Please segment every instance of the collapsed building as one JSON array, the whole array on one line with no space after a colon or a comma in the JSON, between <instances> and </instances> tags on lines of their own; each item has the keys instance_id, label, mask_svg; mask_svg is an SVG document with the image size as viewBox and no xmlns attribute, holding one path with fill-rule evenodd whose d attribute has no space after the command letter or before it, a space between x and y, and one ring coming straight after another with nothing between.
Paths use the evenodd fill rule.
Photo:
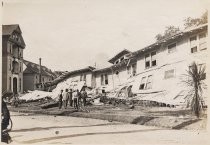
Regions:
<instances>
[{"instance_id":1,"label":"collapsed building","mask_svg":"<svg viewBox=\"0 0 210 145\"><path fill-rule=\"evenodd\" d=\"M186 105L189 101L189 89L186 85L182 83L181 78L187 73L193 61L202 66L206 66L207 58L207 35L208 24L198 26L181 31L169 37L156 42L146 47L134 52L124 49L109 60L111 66L104 68L99 68L89 67L69 72L64 73L54 80L52 82L50 86L56 86L56 88L52 91L54 95L58 93L60 89L71 88L75 88L72 86L81 86L80 84L90 87L90 88L102 90L102 92L106 92L108 97L119 98L129 98L131 97L135 99L150 102L163 103L166 105ZM205 89L203 95L205 100L207 96ZM204 78L206 82L206 75Z\"/></svg>"}]
</instances>

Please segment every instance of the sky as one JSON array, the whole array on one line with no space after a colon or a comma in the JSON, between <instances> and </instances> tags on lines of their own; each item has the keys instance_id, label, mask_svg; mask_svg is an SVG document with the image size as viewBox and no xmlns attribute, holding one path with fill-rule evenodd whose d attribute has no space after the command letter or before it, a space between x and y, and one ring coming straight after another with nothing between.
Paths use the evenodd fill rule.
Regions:
<instances>
[{"instance_id":1,"label":"sky","mask_svg":"<svg viewBox=\"0 0 210 145\"><path fill-rule=\"evenodd\" d=\"M38 64L40 56L42 59L42 64L55 71L69 71L95 65L101 68L110 65L107 61L123 49L127 49L131 51L136 51L155 42L155 35L164 31L166 26L172 25L179 26L182 30L183 24L183 20L188 17L200 17L206 10L207 1L195 0L5 0L2 10L2 16L3 24L19 24L21 29L26 46L23 58Z\"/></svg>"}]
</instances>

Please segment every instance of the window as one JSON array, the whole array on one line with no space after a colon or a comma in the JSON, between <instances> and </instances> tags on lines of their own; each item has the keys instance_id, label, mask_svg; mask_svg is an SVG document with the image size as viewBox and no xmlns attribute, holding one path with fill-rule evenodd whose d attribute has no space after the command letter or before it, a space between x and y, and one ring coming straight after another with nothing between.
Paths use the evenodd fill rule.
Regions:
<instances>
[{"instance_id":1,"label":"window","mask_svg":"<svg viewBox=\"0 0 210 145\"><path fill-rule=\"evenodd\" d=\"M11 77L9 77L9 90L11 90Z\"/></svg>"},{"instance_id":2,"label":"window","mask_svg":"<svg viewBox=\"0 0 210 145\"><path fill-rule=\"evenodd\" d=\"M82 75L80 75L80 81L82 81Z\"/></svg>"},{"instance_id":3,"label":"window","mask_svg":"<svg viewBox=\"0 0 210 145\"><path fill-rule=\"evenodd\" d=\"M105 74L105 85L108 85L108 76L109 75Z\"/></svg>"},{"instance_id":4,"label":"window","mask_svg":"<svg viewBox=\"0 0 210 145\"><path fill-rule=\"evenodd\" d=\"M101 77L101 85L108 85L108 75L106 74L102 74Z\"/></svg>"},{"instance_id":5,"label":"window","mask_svg":"<svg viewBox=\"0 0 210 145\"><path fill-rule=\"evenodd\" d=\"M168 45L168 53L172 53L176 51L176 43L175 43Z\"/></svg>"},{"instance_id":6,"label":"window","mask_svg":"<svg viewBox=\"0 0 210 145\"><path fill-rule=\"evenodd\" d=\"M87 82L86 81L86 74L84 74L83 77L83 81Z\"/></svg>"},{"instance_id":7,"label":"window","mask_svg":"<svg viewBox=\"0 0 210 145\"><path fill-rule=\"evenodd\" d=\"M146 89L151 89L152 87L152 75L149 75L147 79Z\"/></svg>"},{"instance_id":8,"label":"window","mask_svg":"<svg viewBox=\"0 0 210 145\"><path fill-rule=\"evenodd\" d=\"M20 69L19 67L21 73L22 70L21 67L21 61L20 63Z\"/></svg>"},{"instance_id":9,"label":"window","mask_svg":"<svg viewBox=\"0 0 210 145\"><path fill-rule=\"evenodd\" d=\"M164 78L167 79L175 77L175 70L174 69L170 69L172 70L165 71Z\"/></svg>"},{"instance_id":10,"label":"window","mask_svg":"<svg viewBox=\"0 0 210 145\"><path fill-rule=\"evenodd\" d=\"M194 36L190 38L190 43L191 53L193 53L197 52L197 40L196 36Z\"/></svg>"},{"instance_id":11,"label":"window","mask_svg":"<svg viewBox=\"0 0 210 145\"><path fill-rule=\"evenodd\" d=\"M151 67L150 66L150 55L148 54L146 55L145 56L145 68Z\"/></svg>"},{"instance_id":12,"label":"window","mask_svg":"<svg viewBox=\"0 0 210 145\"><path fill-rule=\"evenodd\" d=\"M200 50L204 50L207 49L206 35L207 34L203 33L199 35L199 48Z\"/></svg>"},{"instance_id":13,"label":"window","mask_svg":"<svg viewBox=\"0 0 210 145\"><path fill-rule=\"evenodd\" d=\"M9 42L8 43L8 51L11 55L12 54L12 50L13 44Z\"/></svg>"},{"instance_id":14,"label":"window","mask_svg":"<svg viewBox=\"0 0 210 145\"><path fill-rule=\"evenodd\" d=\"M119 60L118 60L114 63L117 64L119 63Z\"/></svg>"},{"instance_id":15,"label":"window","mask_svg":"<svg viewBox=\"0 0 210 145\"><path fill-rule=\"evenodd\" d=\"M104 78L102 74L101 77L101 85L104 85Z\"/></svg>"},{"instance_id":16,"label":"window","mask_svg":"<svg viewBox=\"0 0 210 145\"><path fill-rule=\"evenodd\" d=\"M43 83L44 81L44 76L43 78Z\"/></svg>"},{"instance_id":17,"label":"window","mask_svg":"<svg viewBox=\"0 0 210 145\"><path fill-rule=\"evenodd\" d=\"M193 53L197 52L197 46L196 46L192 48L191 49L191 53Z\"/></svg>"},{"instance_id":18,"label":"window","mask_svg":"<svg viewBox=\"0 0 210 145\"><path fill-rule=\"evenodd\" d=\"M152 66L156 66L156 52L152 52L151 55Z\"/></svg>"},{"instance_id":19,"label":"window","mask_svg":"<svg viewBox=\"0 0 210 145\"><path fill-rule=\"evenodd\" d=\"M151 54L146 54L145 57L145 68L147 68L152 67L157 65L156 56L156 52L151 52Z\"/></svg>"},{"instance_id":20,"label":"window","mask_svg":"<svg viewBox=\"0 0 210 145\"><path fill-rule=\"evenodd\" d=\"M22 88L21 83L21 78L19 78L19 92L21 92L21 86Z\"/></svg>"},{"instance_id":21,"label":"window","mask_svg":"<svg viewBox=\"0 0 210 145\"><path fill-rule=\"evenodd\" d=\"M146 77L142 77L141 83L139 89L142 90L144 89L146 81Z\"/></svg>"}]
</instances>

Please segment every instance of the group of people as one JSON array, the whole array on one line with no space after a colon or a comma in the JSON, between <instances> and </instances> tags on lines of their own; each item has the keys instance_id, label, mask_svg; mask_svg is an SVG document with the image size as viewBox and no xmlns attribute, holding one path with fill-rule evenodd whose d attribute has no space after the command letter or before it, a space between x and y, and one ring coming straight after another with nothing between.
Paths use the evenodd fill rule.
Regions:
<instances>
[{"instance_id":1,"label":"group of people","mask_svg":"<svg viewBox=\"0 0 210 145\"><path fill-rule=\"evenodd\" d=\"M61 91L58 97L59 107L60 110L62 107L63 106L66 110L69 103L69 106L74 107L77 111L80 107L85 106L86 106L87 92L86 93L85 88L83 88L81 92L77 89L77 90L68 89L62 90Z\"/></svg>"}]
</instances>

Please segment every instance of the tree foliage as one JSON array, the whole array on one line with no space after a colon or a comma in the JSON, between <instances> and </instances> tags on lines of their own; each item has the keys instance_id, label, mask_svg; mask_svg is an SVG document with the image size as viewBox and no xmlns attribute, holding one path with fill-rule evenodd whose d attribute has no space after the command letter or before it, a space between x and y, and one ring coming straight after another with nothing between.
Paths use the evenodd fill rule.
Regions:
<instances>
[{"instance_id":1,"label":"tree foliage","mask_svg":"<svg viewBox=\"0 0 210 145\"><path fill-rule=\"evenodd\" d=\"M208 12L207 11L204 13L203 14L200 18L193 18L189 17L184 20L184 24L185 28L188 28L193 26L197 26L203 24L208 23Z\"/></svg>"},{"instance_id":2,"label":"tree foliage","mask_svg":"<svg viewBox=\"0 0 210 145\"><path fill-rule=\"evenodd\" d=\"M199 118L202 110L204 106L203 101L202 95L203 91L203 88L204 90L206 86L204 82L202 81L205 79L206 75L205 70L205 66L196 64L197 63L193 62L186 75L184 75L185 77L186 78L181 81L190 88L189 91L190 100L191 104L191 109L197 117L198 118Z\"/></svg>"},{"instance_id":3,"label":"tree foliage","mask_svg":"<svg viewBox=\"0 0 210 145\"><path fill-rule=\"evenodd\" d=\"M155 37L157 41L158 41L171 36L175 34L180 31L179 27L171 26L167 26L165 32L164 30L164 34L157 34Z\"/></svg>"},{"instance_id":4,"label":"tree foliage","mask_svg":"<svg viewBox=\"0 0 210 145\"><path fill-rule=\"evenodd\" d=\"M185 29L193 26L197 26L203 24L208 23L208 13L206 10L205 14L204 12L200 18L193 18L189 17L185 19L184 20L184 25ZM179 27L177 27L170 25L172 26L167 26L163 34L160 34L160 33L155 36L155 37L157 41L164 39L173 35L180 31Z\"/></svg>"}]
</instances>

